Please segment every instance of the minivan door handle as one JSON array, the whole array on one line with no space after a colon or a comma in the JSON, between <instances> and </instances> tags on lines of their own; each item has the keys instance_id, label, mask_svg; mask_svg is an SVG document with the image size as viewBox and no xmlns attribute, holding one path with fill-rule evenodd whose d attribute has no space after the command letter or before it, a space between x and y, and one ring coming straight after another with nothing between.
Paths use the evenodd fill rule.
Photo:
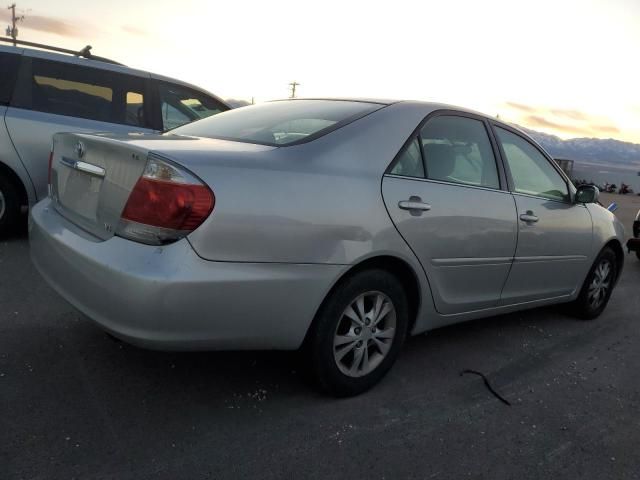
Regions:
<instances>
[{"instance_id":1,"label":"minivan door handle","mask_svg":"<svg viewBox=\"0 0 640 480\"><path fill-rule=\"evenodd\" d=\"M409 200L399 201L398 206L400 209L407 210L414 216L418 216L422 214L422 212L431 210L431 205L424 203L420 197L416 196L410 196Z\"/></svg>"},{"instance_id":2,"label":"minivan door handle","mask_svg":"<svg viewBox=\"0 0 640 480\"><path fill-rule=\"evenodd\" d=\"M526 223L535 223L539 221L538 217L534 215L533 211L530 210L525 213L520 215L520 220Z\"/></svg>"}]
</instances>

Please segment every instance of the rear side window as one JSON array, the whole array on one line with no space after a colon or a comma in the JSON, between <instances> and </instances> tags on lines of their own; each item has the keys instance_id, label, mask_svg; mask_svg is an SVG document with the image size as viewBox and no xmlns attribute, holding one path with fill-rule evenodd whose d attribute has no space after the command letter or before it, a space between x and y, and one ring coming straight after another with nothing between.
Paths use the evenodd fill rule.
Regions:
<instances>
[{"instance_id":1,"label":"rear side window","mask_svg":"<svg viewBox=\"0 0 640 480\"><path fill-rule=\"evenodd\" d=\"M416 138L402 151L397 161L390 172L391 174L419 178L424 178L425 175L423 162L418 139Z\"/></svg>"},{"instance_id":2,"label":"rear side window","mask_svg":"<svg viewBox=\"0 0 640 480\"><path fill-rule=\"evenodd\" d=\"M10 102L20 60L20 56L16 54L0 53L0 105L6 105Z\"/></svg>"},{"instance_id":3,"label":"rear side window","mask_svg":"<svg viewBox=\"0 0 640 480\"><path fill-rule=\"evenodd\" d=\"M437 116L426 123L420 133L425 160L427 178L434 180L499 189L499 180L495 157L484 123L478 120L459 116Z\"/></svg>"},{"instance_id":4,"label":"rear side window","mask_svg":"<svg viewBox=\"0 0 640 480\"><path fill-rule=\"evenodd\" d=\"M186 87L161 81L158 84L161 106L163 129L166 130L172 129L191 122L209 117L227 110L228 108L213 98L205 94Z\"/></svg>"},{"instance_id":5,"label":"rear side window","mask_svg":"<svg viewBox=\"0 0 640 480\"><path fill-rule=\"evenodd\" d=\"M148 122L145 113L145 78L77 65L37 59L30 59L30 71L23 73L13 100L14 106L42 112L112 123L146 127Z\"/></svg>"},{"instance_id":6,"label":"rear side window","mask_svg":"<svg viewBox=\"0 0 640 480\"><path fill-rule=\"evenodd\" d=\"M292 100L271 102L232 110L179 128L171 132L176 134L224 139L275 146L284 146L311 140L329 132L378 109L383 105L364 102L321 100Z\"/></svg>"}]
</instances>

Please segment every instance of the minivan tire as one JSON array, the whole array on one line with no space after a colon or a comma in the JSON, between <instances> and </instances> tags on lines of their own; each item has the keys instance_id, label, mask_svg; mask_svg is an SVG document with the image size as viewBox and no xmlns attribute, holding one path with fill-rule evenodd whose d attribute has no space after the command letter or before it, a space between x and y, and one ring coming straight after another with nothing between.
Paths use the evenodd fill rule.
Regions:
<instances>
[{"instance_id":1,"label":"minivan tire","mask_svg":"<svg viewBox=\"0 0 640 480\"><path fill-rule=\"evenodd\" d=\"M367 391L382 379L395 362L407 335L409 320L409 313L407 297L400 281L392 274L382 269L371 269L358 272L340 282L326 298L317 315L311 329L307 350L311 371L317 385L323 392L339 397L353 396ZM347 338L355 340L344 345L345 349L352 349L342 360L338 360L342 345L338 343ZM363 371L346 373L345 370L353 370L359 352ZM353 320L353 313L357 313L358 323ZM391 335L391 330L396 330L392 338L382 337ZM362 298L362 309L358 308L360 298ZM363 311L367 314L363 316L356 311ZM351 317L346 313L350 307ZM350 336L359 333L363 336Z\"/></svg>"},{"instance_id":2,"label":"minivan tire","mask_svg":"<svg viewBox=\"0 0 640 480\"><path fill-rule=\"evenodd\" d=\"M6 237L8 234L13 233L17 225L20 215L20 198L14 184L9 180L6 177L0 176L0 238Z\"/></svg>"}]
</instances>

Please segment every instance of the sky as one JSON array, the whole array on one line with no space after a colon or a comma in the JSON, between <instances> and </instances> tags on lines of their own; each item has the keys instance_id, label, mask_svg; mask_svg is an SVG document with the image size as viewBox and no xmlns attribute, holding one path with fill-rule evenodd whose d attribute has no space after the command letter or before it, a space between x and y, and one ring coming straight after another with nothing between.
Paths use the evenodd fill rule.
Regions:
<instances>
[{"instance_id":1,"label":"sky","mask_svg":"<svg viewBox=\"0 0 640 480\"><path fill-rule=\"evenodd\" d=\"M225 98L263 101L290 96L288 83L299 81L298 97L371 97L438 101L470 108L531 128L565 138L582 137L613 138L640 144L640 0L384 0L294 0L180 0L117 0L88 2L84 0L15 0L26 19L20 24L19 38L75 49L91 44L94 54L113 58L130 66L191 82ZM1 9L0 25L6 24L10 11Z\"/></svg>"}]
</instances>

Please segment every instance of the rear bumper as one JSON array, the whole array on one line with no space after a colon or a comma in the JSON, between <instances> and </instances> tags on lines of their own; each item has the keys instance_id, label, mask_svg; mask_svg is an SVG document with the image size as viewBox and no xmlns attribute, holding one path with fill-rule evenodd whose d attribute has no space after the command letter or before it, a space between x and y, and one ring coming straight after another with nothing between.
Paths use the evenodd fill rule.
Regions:
<instances>
[{"instance_id":1,"label":"rear bumper","mask_svg":"<svg viewBox=\"0 0 640 480\"><path fill-rule=\"evenodd\" d=\"M186 239L164 247L147 246L116 237L101 242L71 224L51 207L48 199L34 206L30 215L30 242L33 263L48 283L64 298L104 329L124 340L144 347L167 350L252 349L295 349L299 347L318 307L333 283L345 267L337 265L239 263L206 261L197 256Z\"/></svg>"}]
</instances>

